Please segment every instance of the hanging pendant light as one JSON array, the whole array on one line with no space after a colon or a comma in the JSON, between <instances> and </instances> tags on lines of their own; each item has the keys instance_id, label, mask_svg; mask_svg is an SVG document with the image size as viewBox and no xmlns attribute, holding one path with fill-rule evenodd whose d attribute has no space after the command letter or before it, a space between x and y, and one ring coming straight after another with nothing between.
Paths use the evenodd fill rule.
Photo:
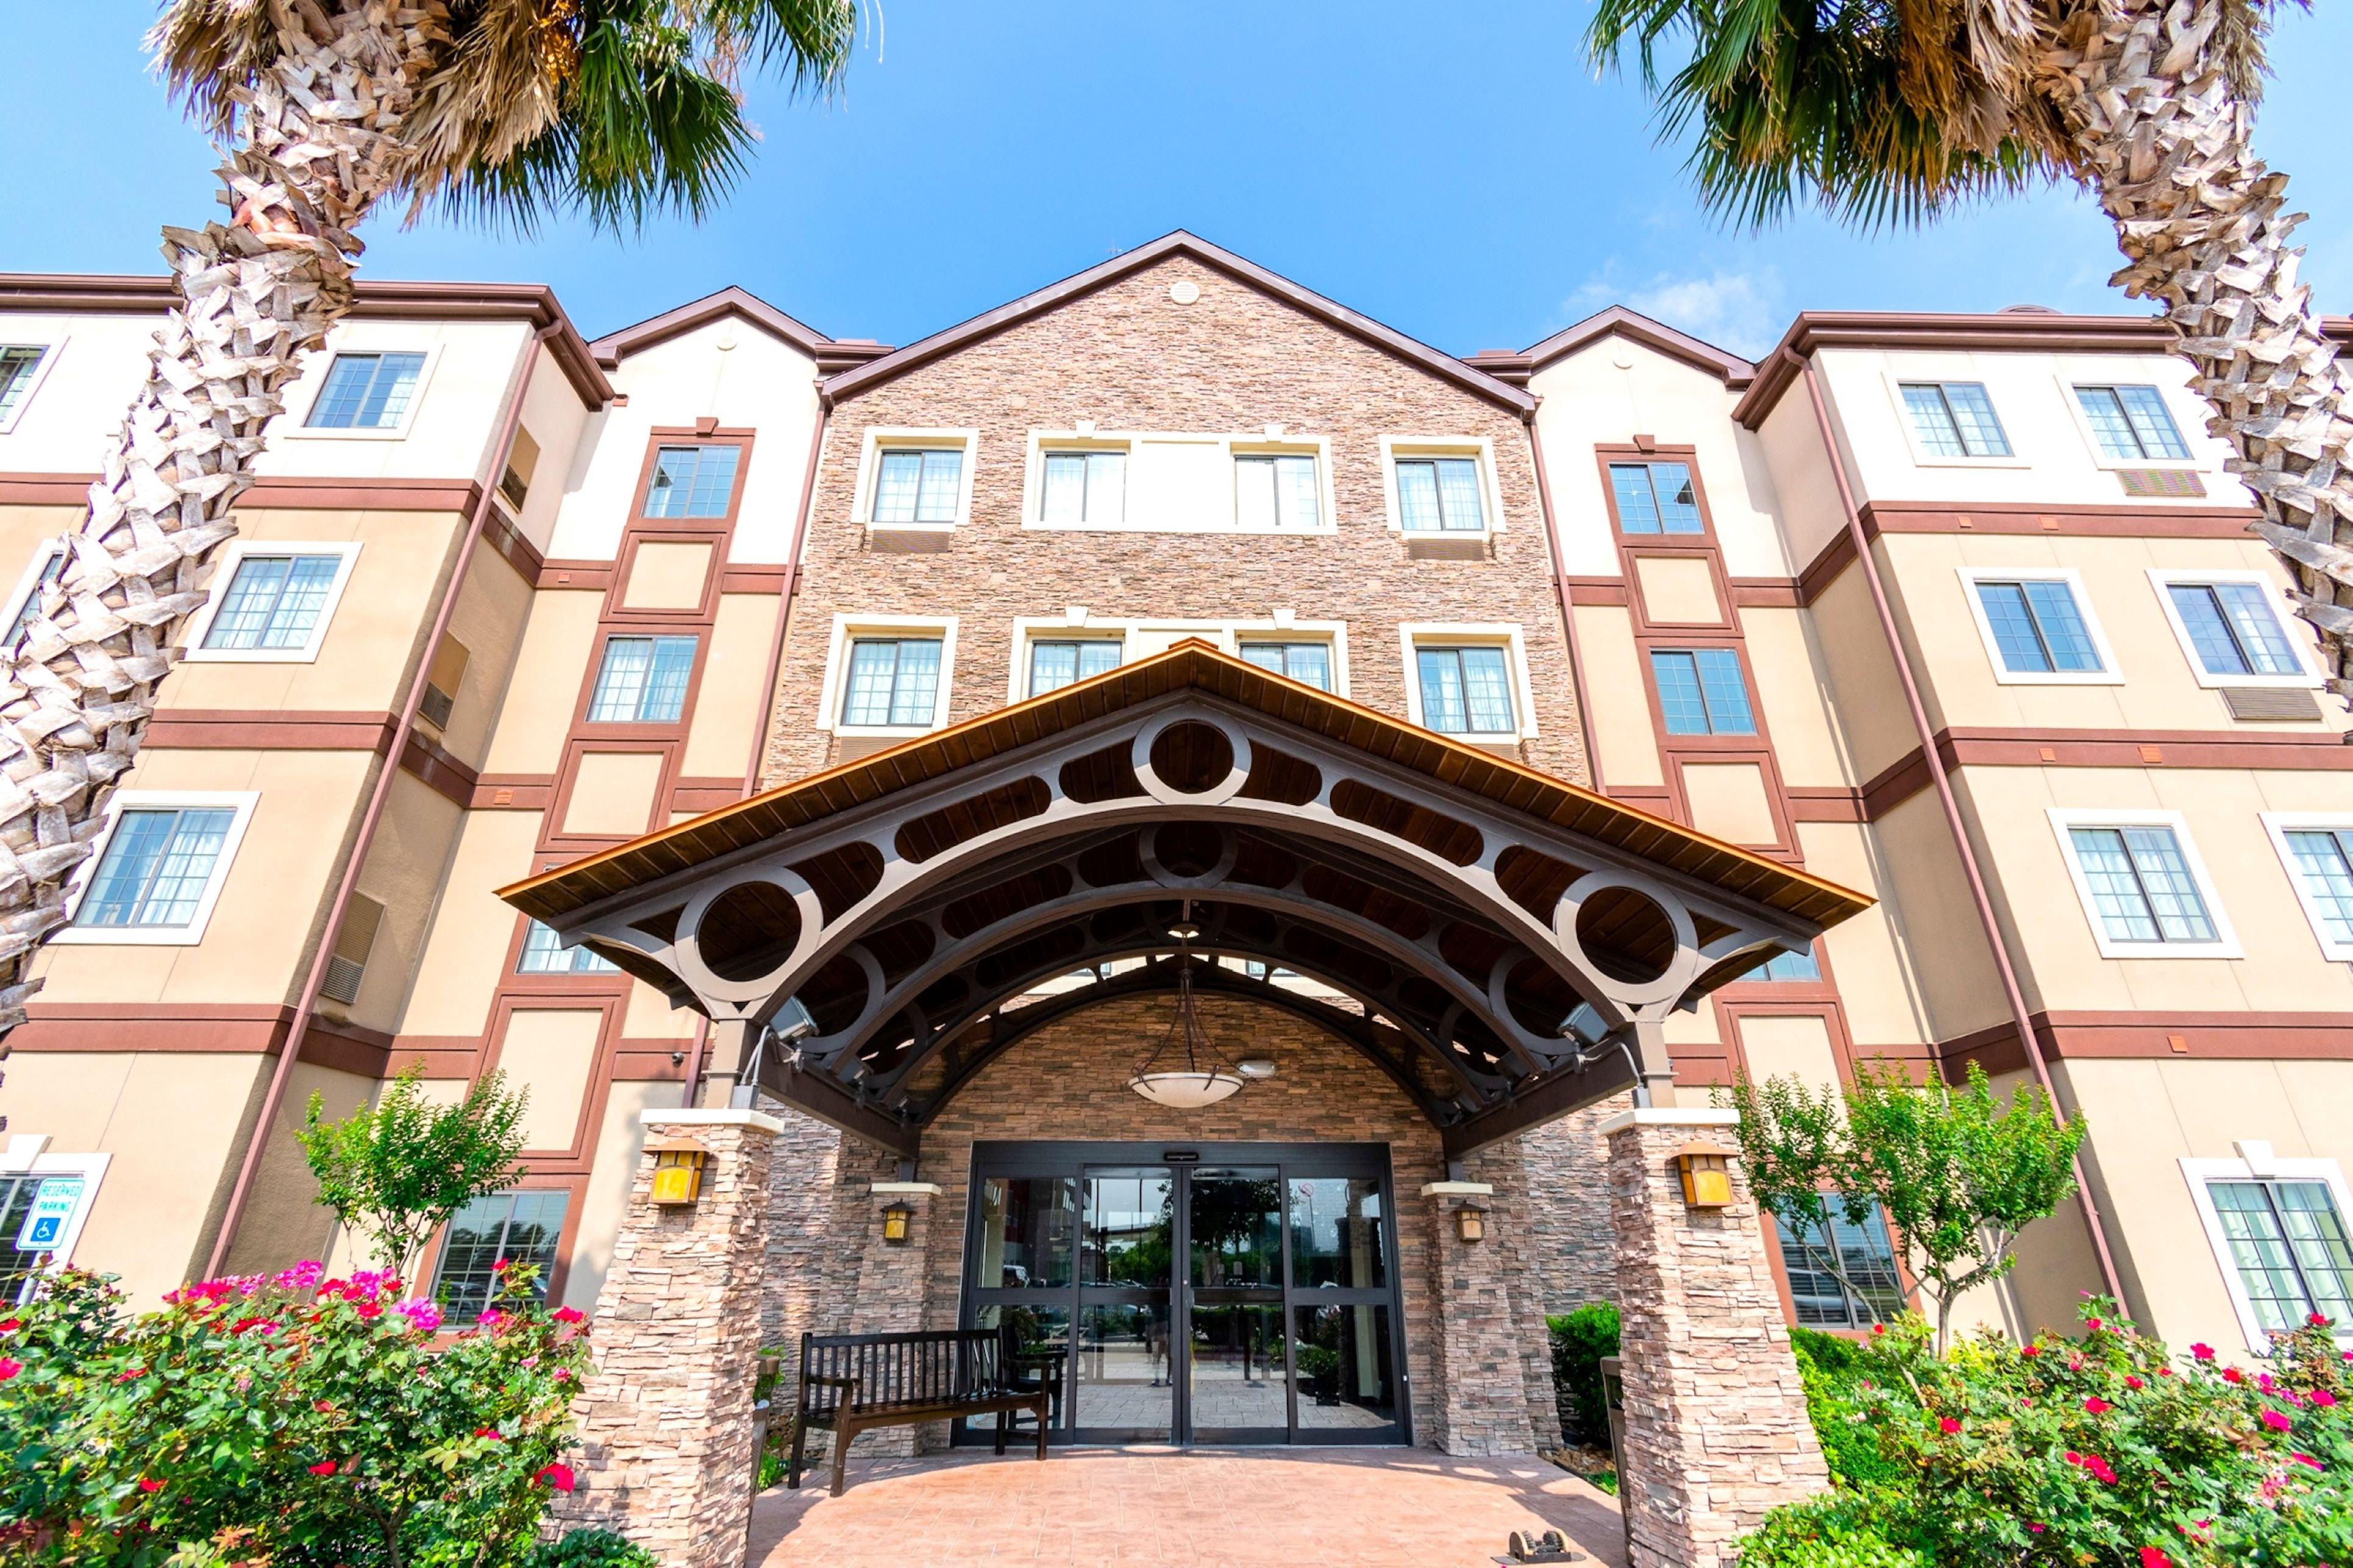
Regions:
<instances>
[{"instance_id":1,"label":"hanging pendant light","mask_svg":"<svg viewBox=\"0 0 2353 1568\"><path fill-rule=\"evenodd\" d=\"M1199 932L1189 921L1189 900L1187 919L1170 931L1177 939L1178 985L1176 1010L1168 1034L1137 1065L1129 1080L1129 1088L1146 1100L1173 1109L1198 1110L1224 1100L1244 1087L1244 1078L1211 1046L1200 1023L1188 942Z\"/></svg>"}]
</instances>

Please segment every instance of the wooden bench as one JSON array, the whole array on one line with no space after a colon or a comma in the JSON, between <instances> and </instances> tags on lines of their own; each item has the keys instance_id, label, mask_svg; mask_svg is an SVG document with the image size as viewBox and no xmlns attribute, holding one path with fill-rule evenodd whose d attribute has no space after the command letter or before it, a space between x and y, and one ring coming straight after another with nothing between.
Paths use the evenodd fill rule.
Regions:
<instances>
[{"instance_id":1,"label":"wooden bench","mask_svg":"<svg viewBox=\"0 0 2353 1568\"><path fill-rule=\"evenodd\" d=\"M798 1488L807 1433L814 1427L833 1432L831 1494L845 1490L847 1453L857 1434L869 1429L992 1414L997 1416L995 1453L1004 1455L1013 1413L1030 1410L1037 1422L1037 1458L1045 1460L1052 1392L1039 1382L1023 1387L1002 1331L993 1329L850 1335L802 1335L795 1426L786 1485Z\"/></svg>"}]
</instances>

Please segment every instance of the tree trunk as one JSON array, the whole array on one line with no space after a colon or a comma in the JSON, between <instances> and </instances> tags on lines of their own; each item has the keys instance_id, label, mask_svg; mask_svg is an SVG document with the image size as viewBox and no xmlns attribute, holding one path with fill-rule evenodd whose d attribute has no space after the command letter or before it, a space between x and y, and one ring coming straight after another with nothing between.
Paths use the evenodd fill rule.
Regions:
<instances>
[{"instance_id":1,"label":"tree trunk","mask_svg":"<svg viewBox=\"0 0 2353 1568\"><path fill-rule=\"evenodd\" d=\"M148 375L105 462L60 581L42 590L0 700L0 1053L37 984L26 973L43 941L65 921L64 886L89 856L115 783L131 768L186 617L206 601L207 563L237 530L230 510L253 480L252 465L303 352L318 347L352 304L352 262L362 247L350 231L397 176L403 153L396 132L439 34L438 9L392 0L267 0L279 55L239 100L236 150L221 171L230 221L163 231L179 301L157 334Z\"/></svg>"},{"instance_id":2,"label":"tree trunk","mask_svg":"<svg viewBox=\"0 0 2353 1568\"><path fill-rule=\"evenodd\" d=\"M2318 628L2329 689L2353 703L2353 475L2346 465L2353 426L2344 415L2348 380L2295 276L2300 254L2288 241L2302 215L2284 212L2286 175L2271 173L2251 152L2252 107L2228 78L2215 38L2223 13L2216 0L2111 0L2074 11L2042 61L2042 79L2076 138L2088 174L2130 263L2112 279L2133 295L2160 300L2178 336L2177 350L2195 366L2194 386L2214 410L2208 429L2235 449L2232 471L2257 494L2263 515L2253 527L2291 567L2298 612Z\"/></svg>"}]
</instances>

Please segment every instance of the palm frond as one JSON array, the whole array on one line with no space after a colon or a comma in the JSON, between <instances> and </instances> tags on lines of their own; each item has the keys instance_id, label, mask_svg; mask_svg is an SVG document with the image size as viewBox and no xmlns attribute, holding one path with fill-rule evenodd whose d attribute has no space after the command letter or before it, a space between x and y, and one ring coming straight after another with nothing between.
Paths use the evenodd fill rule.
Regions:
<instances>
[{"instance_id":1,"label":"palm frond","mask_svg":"<svg viewBox=\"0 0 2353 1568\"><path fill-rule=\"evenodd\" d=\"M235 91L278 58L276 28L266 0L170 0L145 38L145 46L174 95L207 131L217 133L227 127L236 110Z\"/></svg>"}]
</instances>

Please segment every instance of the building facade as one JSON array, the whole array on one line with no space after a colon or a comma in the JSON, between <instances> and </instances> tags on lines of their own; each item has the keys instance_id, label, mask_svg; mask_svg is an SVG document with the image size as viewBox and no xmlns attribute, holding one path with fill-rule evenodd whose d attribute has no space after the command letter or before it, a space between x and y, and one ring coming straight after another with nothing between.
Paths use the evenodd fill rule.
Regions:
<instances>
[{"instance_id":1,"label":"building facade","mask_svg":"<svg viewBox=\"0 0 2353 1568\"><path fill-rule=\"evenodd\" d=\"M2113 1278L2132 1313L2169 1339L2257 1349L2266 1327L2352 1306L2353 751L2235 483L2155 324L2119 317L1807 315L1757 364L1618 310L1519 352L1450 356L1181 234L902 349L823 336L735 289L589 342L541 289L376 284L291 395L269 459L6 1068L8 1237L49 1180L84 1183L57 1257L120 1273L136 1294L339 1247L290 1137L311 1095L341 1115L410 1063L447 1094L492 1068L530 1089L528 1173L436 1244L437 1285L463 1309L502 1253L540 1259L555 1297L597 1301L652 1111L739 1101L777 1114L760 1329L769 1343L807 1331L1007 1324L1053 1348L1064 1437L1431 1442L1461 1451L1522 1450L1556 1438L1541 1317L1618 1291L1604 1134L1635 1081L1689 1104L1738 1071L1831 1082L1869 1058L2052 1088L2090 1119L2086 1205L2034 1228L2020 1271L1968 1317L2030 1332ZM147 279L0 279L0 555L19 568L12 626L74 523L166 294ZM1156 1104L1127 1086L1176 1026L1178 978L1215 1052L1271 1070L1206 1109ZM1862 1327L1899 1290L1883 1227L1839 1239L1887 1289L1854 1301L1793 1245L1765 1248L1790 1321Z\"/></svg>"}]
</instances>

